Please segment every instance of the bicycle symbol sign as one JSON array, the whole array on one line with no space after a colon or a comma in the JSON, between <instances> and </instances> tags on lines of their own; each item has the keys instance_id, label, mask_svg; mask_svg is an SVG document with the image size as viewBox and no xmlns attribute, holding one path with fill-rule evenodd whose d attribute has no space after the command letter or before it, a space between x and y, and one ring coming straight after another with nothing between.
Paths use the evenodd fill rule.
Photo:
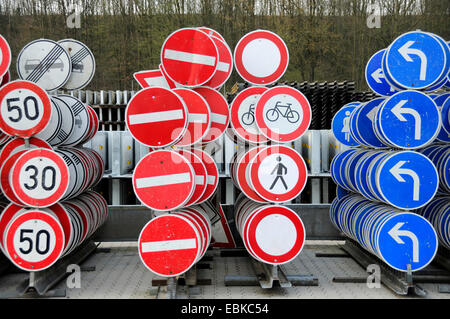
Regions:
<instances>
[{"instance_id":1,"label":"bicycle symbol sign","mask_svg":"<svg viewBox=\"0 0 450 319\"><path fill-rule=\"evenodd\" d=\"M300 117L299 113L291 108L291 103L286 103L286 105L280 104L282 103L281 101L277 101L274 107L268 110L267 111L265 115L267 120L274 122L278 120L280 116L286 119L287 119L288 122L292 123L296 123L299 121Z\"/></svg>"}]
</instances>

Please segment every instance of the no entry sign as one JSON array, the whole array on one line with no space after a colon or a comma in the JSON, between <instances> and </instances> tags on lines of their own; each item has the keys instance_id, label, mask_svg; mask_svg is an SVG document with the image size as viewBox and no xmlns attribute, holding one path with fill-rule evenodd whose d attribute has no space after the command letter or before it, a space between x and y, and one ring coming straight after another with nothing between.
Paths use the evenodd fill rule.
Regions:
<instances>
[{"instance_id":1,"label":"no entry sign","mask_svg":"<svg viewBox=\"0 0 450 319\"><path fill-rule=\"evenodd\" d=\"M225 41L213 36L212 39L217 47L218 51L218 60L219 58L217 69L214 75L211 80L206 83L205 85L213 88L218 89L227 81L231 74L233 69L233 58L231 50L228 46Z\"/></svg>"},{"instance_id":2,"label":"no entry sign","mask_svg":"<svg viewBox=\"0 0 450 319\"><path fill-rule=\"evenodd\" d=\"M179 95L168 89L157 87L150 87L140 91L132 97L126 109L126 124L133 137L141 143L150 147L154 147L158 148L174 144L182 137L186 130L188 122L188 112L185 104Z\"/></svg>"},{"instance_id":3,"label":"no entry sign","mask_svg":"<svg viewBox=\"0 0 450 319\"><path fill-rule=\"evenodd\" d=\"M272 32L264 30L257 30L247 34L239 40L234 52L234 61L236 70L242 78L250 83L257 85L267 85L275 82L282 77L288 67L289 59L288 49L282 38Z\"/></svg>"},{"instance_id":4,"label":"no entry sign","mask_svg":"<svg viewBox=\"0 0 450 319\"><path fill-rule=\"evenodd\" d=\"M46 149L33 149L23 153L17 160L12 169L10 176L10 183L17 198L27 205L33 207L48 207L59 201L64 195L67 189L69 181L69 172L66 164L62 158L54 151Z\"/></svg>"},{"instance_id":5,"label":"no entry sign","mask_svg":"<svg viewBox=\"0 0 450 319\"><path fill-rule=\"evenodd\" d=\"M161 62L169 78L177 83L187 87L195 87L200 86L208 82L213 77L216 72L218 64L218 50L213 40L209 35L202 31L194 28L184 28L176 31L169 35L162 46L161 55Z\"/></svg>"},{"instance_id":6,"label":"no entry sign","mask_svg":"<svg viewBox=\"0 0 450 319\"><path fill-rule=\"evenodd\" d=\"M201 253L200 239L200 235L194 224L185 217L174 214L165 214L155 218L145 225L141 232L138 240L139 248L139 256L146 267L155 274L165 277L171 277L176 276L185 272L191 268L197 260L198 255Z\"/></svg>"},{"instance_id":7,"label":"no entry sign","mask_svg":"<svg viewBox=\"0 0 450 319\"><path fill-rule=\"evenodd\" d=\"M4 76L8 71L11 61L11 51L8 43L5 38L0 35L0 77Z\"/></svg>"},{"instance_id":8,"label":"no entry sign","mask_svg":"<svg viewBox=\"0 0 450 319\"><path fill-rule=\"evenodd\" d=\"M199 149L190 149L190 151L199 157L202 161L205 166L207 173L206 181L207 187L201 198L197 200L197 204L203 203L211 197L215 192L218 186L219 178L219 174L217 166L212 157L206 152Z\"/></svg>"},{"instance_id":9,"label":"no entry sign","mask_svg":"<svg viewBox=\"0 0 450 319\"><path fill-rule=\"evenodd\" d=\"M187 159L177 152L164 150L154 151L148 154L140 160L135 169L133 175L133 185L135 193L142 203L152 209L159 211L166 211L176 209L186 204L193 194L195 187L195 173L193 168Z\"/></svg>"},{"instance_id":10,"label":"no entry sign","mask_svg":"<svg viewBox=\"0 0 450 319\"><path fill-rule=\"evenodd\" d=\"M261 133L272 141L284 143L296 140L302 136L309 127L311 120L311 110L309 102L305 96L299 91L291 87L285 86L276 86L264 92L258 100L255 109L255 114L256 122Z\"/></svg>"},{"instance_id":11,"label":"no entry sign","mask_svg":"<svg viewBox=\"0 0 450 319\"><path fill-rule=\"evenodd\" d=\"M42 131L50 120L52 110L49 97L43 89L34 83L27 81L18 80L8 83L0 88L0 127L2 131L9 135L27 138Z\"/></svg>"},{"instance_id":12,"label":"no entry sign","mask_svg":"<svg viewBox=\"0 0 450 319\"><path fill-rule=\"evenodd\" d=\"M249 174L251 183L253 188L258 195L268 201L275 202L285 202L293 199L301 193L306 184L307 178L307 170L306 165L302 157L294 149L281 145L274 145L262 149L252 160L250 164L250 170Z\"/></svg>"}]
</instances>

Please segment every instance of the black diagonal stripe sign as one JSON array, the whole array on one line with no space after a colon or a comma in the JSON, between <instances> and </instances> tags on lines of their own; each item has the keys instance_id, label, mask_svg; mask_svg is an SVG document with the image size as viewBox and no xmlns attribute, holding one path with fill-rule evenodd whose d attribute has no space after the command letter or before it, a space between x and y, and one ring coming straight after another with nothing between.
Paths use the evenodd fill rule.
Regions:
<instances>
[{"instance_id":1,"label":"black diagonal stripe sign","mask_svg":"<svg viewBox=\"0 0 450 319\"><path fill-rule=\"evenodd\" d=\"M42 59L37 67L30 73L26 79L33 82L37 82L50 68L63 53L64 53L64 49L60 46L59 45L55 45L46 56Z\"/></svg>"},{"instance_id":2,"label":"black diagonal stripe sign","mask_svg":"<svg viewBox=\"0 0 450 319\"><path fill-rule=\"evenodd\" d=\"M89 51L85 48L82 48L72 56L71 55L72 64L76 64L80 62L86 57L90 55Z\"/></svg>"}]
</instances>

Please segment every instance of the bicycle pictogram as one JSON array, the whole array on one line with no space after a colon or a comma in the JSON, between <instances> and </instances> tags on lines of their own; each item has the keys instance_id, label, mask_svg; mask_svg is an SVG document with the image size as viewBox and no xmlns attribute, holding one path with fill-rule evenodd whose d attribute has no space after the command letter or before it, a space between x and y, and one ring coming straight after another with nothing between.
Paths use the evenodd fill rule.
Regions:
<instances>
[{"instance_id":1,"label":"bicycle pictogram","mask_svg":"<svg viewBox=\"0 0 450 319\"><path fill-rule=\"evenodd\" d=\"M255 104L251 104L250 103L248 112L243 113L241 117L241 120L243 124L247 125L251 125L254 123L255 119L254 111L255 109Z\"/></svg>"},{"instance_id":2,"label":"bicycle pictogram","mask_svg":"<svg viewBox=\"0 0 450 319\"><path fill-rule=\"evenodd\" d=\"M281 104L281 101L277 101L275 105L272 109L267 110L266 115L267 120L274 122L278 120L280 115L291 123L296 123L299 121L300 117L299 113L291 108L291 103L287 103L286 105Z\"/></svg>"}]
</instances>

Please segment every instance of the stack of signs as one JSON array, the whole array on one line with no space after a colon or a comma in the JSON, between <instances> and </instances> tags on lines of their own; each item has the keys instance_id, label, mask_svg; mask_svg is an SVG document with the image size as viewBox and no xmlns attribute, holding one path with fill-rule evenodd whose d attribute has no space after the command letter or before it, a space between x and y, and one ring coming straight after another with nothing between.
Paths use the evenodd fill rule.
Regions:
<instances>
[{"instance_id":1,"label":"stack of signs","mask_svg":"<svg viewBox=\"0 0 450 319\"><path fill-rule=\"evenodd\" d=\"M434 201L435 196L448 195L449 185L450 100L450 94L435 91L447 85L450 68L450 50L448 44L438 35L420 31L412 31L399 36L389 47L374 54L368 61L365 72L367 83L374 92L382 96L367 102L353 102L342 107L333 118L332 129L335 137L341 144L351 147L362 147L366 149L352 148L336 155L331 164L330 170L334 181L338 186L338 198L330 210L334 225L397 270L406 271L408 264L413 272L424 267L435 257L436 235L431 225L447 228L450 213L448 196ZM398 212L397 209L406 210L418 209L430 220L431 224L413 214ZM383 202L390 205L386 209L370 202ZM410 237L412 245L406 245L401 237ZM448 231L440 231L443 244ZM435 220L437 215L443 221L444 226ZM350 194L359 193L365 198ZM358 223L352 223L349 218ZM417 236L422 232L424 236ZM371 241L364 239L370 237Z\"/></svg>"},{"instance_id":2,"label":"stack of signs","mask_svg":"<svg viewBox=\"0 0 450 319\"><path fill-rule=\"evenodd\" d=\"M18 55L17 68L20 79L6 83L0 87L0 129L8 138L0 152L0 188L11 204L3 210L0 220L0 247L8 258L18 267L27 271L38 271L50 267L62 256L67 255L92 234L107 219L107 203L99 194L88 190L102 179L105 167L101 156L94 151L80 147L97 133L99 122L95 110L71 95L49 95L48 91L64 88L71 90L85 87L92 79L95 69L95 61L89 49L79 41L68 39L57 42L41 39L27 44ZM10 54L6 41L0 36L0 69L3 74L9 65ZM54 149L55 145L62 148Z\"/></svg>"}]
</instances>

